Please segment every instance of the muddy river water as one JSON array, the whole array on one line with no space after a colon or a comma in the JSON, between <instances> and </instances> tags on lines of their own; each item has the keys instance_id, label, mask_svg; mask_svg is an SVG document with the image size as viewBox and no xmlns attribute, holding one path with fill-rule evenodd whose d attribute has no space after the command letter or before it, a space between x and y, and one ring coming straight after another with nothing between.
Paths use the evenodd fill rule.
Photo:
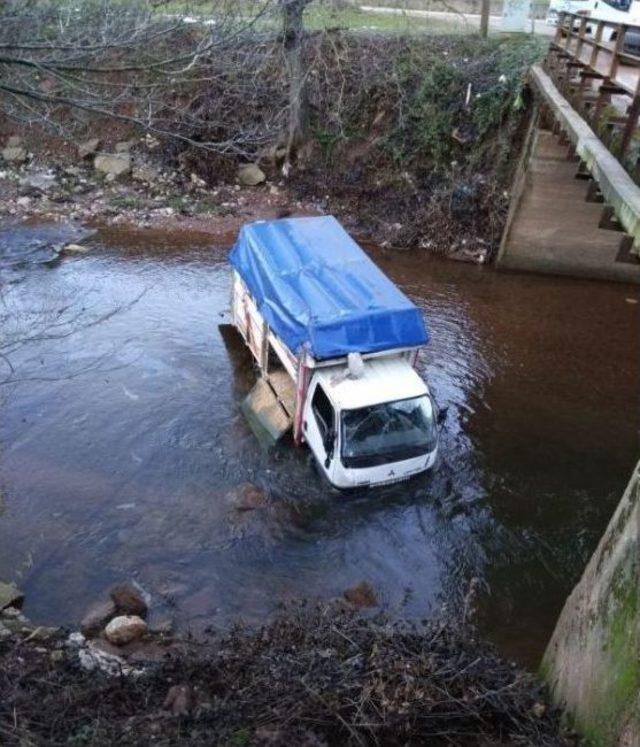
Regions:
<instances>
[{"instance_id":1,"label":"muddy river water","mask_svg":"<svg viewBox=\"0 0 640 747\"><path fill-rule=\"evenodd\" d=\"M637 287L512 273L430 258L423 253L371 251L373 258L422 307L433 339L421 365L441 407L447 408L440 467L434 474L386 489L346 496L329 491L317 478L306 451L286 446L264 453L243 420L238 405L252 384L251 361L240 346L226 344L217 326L225 320L229 298L228 242L200 235L108 231L93 236L89 253L46 264L46 244L74 236L71 227L4 229L0 236L3 265L3 351L12 350L1 374L14 377L0 389L0 579L14 579L27 593L26 611L34 620L73 625L111 583L132 578L153 596L155 619L172 617L180 628L197 630L235 620L261 621L284 601L304 596L329 598L366 579L390 614L419 618L464 594L472 577L479 579L478 619L483 631L509 655L535 667L563 602L603 531L638 455L639 356ZM227 494L246 481L262 487L269 496L269 507L238 513Z\"/></svg>"}]
</instances>

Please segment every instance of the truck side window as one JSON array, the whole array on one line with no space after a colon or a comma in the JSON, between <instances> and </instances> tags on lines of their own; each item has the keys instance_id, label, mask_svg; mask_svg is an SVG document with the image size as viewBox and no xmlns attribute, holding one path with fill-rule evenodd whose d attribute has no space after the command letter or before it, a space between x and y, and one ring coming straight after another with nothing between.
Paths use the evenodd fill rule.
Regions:
<instances>
[{"instance_id":1,"label":"truck side window","mask_svg":"<svg viewBox=\"0 0 640 747\"><path fill-rule=\"evenodd\" d=\"M333 408L326 394L319 384L315 390L312 400L312 409L316 417L322 437L325 438L328 433L334 429L334 413Z\"/></svg>"}]
</instances>

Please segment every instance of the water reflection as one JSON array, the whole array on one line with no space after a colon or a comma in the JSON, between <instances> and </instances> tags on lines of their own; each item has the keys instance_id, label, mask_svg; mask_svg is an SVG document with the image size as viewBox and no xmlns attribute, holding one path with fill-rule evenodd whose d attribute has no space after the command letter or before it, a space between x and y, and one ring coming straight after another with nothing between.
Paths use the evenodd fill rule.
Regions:
<instances>
[{"instance_id":1,"label":"water reflection","mask_svg":"<svg viewBox=\"0 0 640 747\"><path fill-rule=\"evenodd\" d=\"M228 311L229 277L225 246L212 246L208 236L119 232L95 236L90 254L65 259L55 267L21 265L19 280L6 284L5 295L13 310L26 312L38 303L60 308L81 297L85 311L72 335L37 341L13 353L13 363L29 384L8 388L1 428L0 484L4 486L6 509L0 520L0 577L16 578L27 591L28 613L47 621L74 622L108 584L133 576L153 595L157 616L172 615L183 628L222 624L238 617L258 622L285 599L311 595L330 597L364 579L375 585L385 606L403 615L422 616L435 604L461 596L474 575L484 580L480 617L484 629L512 653L531 664L539 654L559 608L608 519L637 453L637 307L624 301L637 291L626 286L503 274L408 253L394 254L373 250L374 259L425 309L433 340L422 364L441 406L448 408L439 471L409 483L348 498L327 489L317 478L306 452L287 445L265 455L249 432L237 406L253 382L252 362L243 350L231 351L217 329ZM228 496L235 486L249 481L266 492L265 507L238 513ZM29 234L3 236L14 260L21 242L40 241L42 228Z\"/></svg>"}]
</instances>

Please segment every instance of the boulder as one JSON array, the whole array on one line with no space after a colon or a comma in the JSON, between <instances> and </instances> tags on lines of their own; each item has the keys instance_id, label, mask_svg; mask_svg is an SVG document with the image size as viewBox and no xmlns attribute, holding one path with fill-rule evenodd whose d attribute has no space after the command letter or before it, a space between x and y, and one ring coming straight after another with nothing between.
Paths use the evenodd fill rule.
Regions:
<instances>
[{"instance_id":1,"label":"boulder","mask_svg":"<svg viewBox=\"0 0 640 747\"><path fill-rule=\"evenodd\" d=\"M145 618L147 614L148 608L146 603L141 594L132 586L128 584L118 584L110 590L110 597L114 604L119 615L131 615Z\"/></svg>"},{"instance_id":2,"label":"boulder","mask_svg":"<svg viewBox=\"0 0 640 747\"><path fill-rule=\"evenodd\" d=\"M355 607L359 608L368 607L375 607L379 604L375 592L369 583L363 581L357 585L345 591L344 596L347 601Z\"/></svg>"},{"instance_id":3,"label":"boulder","mask_svg":"<svg viewBox=\"0 0 640 747\"><path fill-rule=\"evenodd\" d=\"M3 610L7 608L21 608L24 598L24 594L12 584L0 582L0 610Z\"/></svg>"},{"instance_id":4,"label":"boulder","mask_svg":"<svg viewBox=\"0 0 640 747\"><path fill-rule=\"evenodd\" d=\"M113 618L108 624L105 629L105 635L108 641L118 646L125 645L143 636L147 630L147 626L144 620L135 615L126 615Z\"/></svg>"},{"instance_id":5,"label":"boulder","mask_svg":"<svg viewBox=\"0 0 640 747\"><path fill-rule=\"evenodd\" d=\"M100 138L92 138L82 143L78 144L77 149L79 159L85 159L95 154L100 146Z\"/></svg>"},{"instance_id":6,"label":"boulder","mask_svg":"<svg viewBox=\"0 0 640 747\"><path fill-rule=\"evenodd\" d=\"M117 614L116 607L112 599L105 601L96 603L90 607L81 622L80 627L84 636L88 638L99 635L105 627Z\"/></svg>"},{"instance_id":7,"label":"boulder","mask_svg":"<svg viewBox=\"0 0 640 747\"><path fill-rule=\"evenodd\" d=\"M131 169L131 156L126 153L119 153L117 154L102 154L95 157L94 164L94 168L98 171L106 175L112 175L116 177L129 173Z\"/></svg>"},{"instance_id":8,"label":"boulder","mask_svg":"<svg viewBox=\"0 0 640 747\"><path fill-rule=\"evenodd\" d=\"M266 175L257 164L253 163L241 166L238 171L238 180L241 185L246 186L256 186L266 181Z\"/></svg>"},{"instance_id":9,"label":"boulder","mask_svg":"<svg viewBox=\"0 0 640 747\"><path fill-rule=\"evenodd\" d=\"M1 151L4 161L10 163L24 163L27 159L27 152L25 148L21 146L8 146Z\"/></svg>"}]
</instances>

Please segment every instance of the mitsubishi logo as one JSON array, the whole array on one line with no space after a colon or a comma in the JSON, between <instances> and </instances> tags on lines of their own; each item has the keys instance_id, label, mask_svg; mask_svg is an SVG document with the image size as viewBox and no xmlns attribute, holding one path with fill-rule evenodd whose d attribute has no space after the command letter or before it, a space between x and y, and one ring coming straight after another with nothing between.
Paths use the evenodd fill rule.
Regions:
<instances>
[{"instance_id":1,"label":"mitsubishi logo","mask_svg":"<svg viewBox=\"0 0 640 747\"><path fill-rule=\"evenodd\" d=\"M395 472L392 470L390 470L388 474L388 476L395 476Z\"/></svg>"}]
</instances>

